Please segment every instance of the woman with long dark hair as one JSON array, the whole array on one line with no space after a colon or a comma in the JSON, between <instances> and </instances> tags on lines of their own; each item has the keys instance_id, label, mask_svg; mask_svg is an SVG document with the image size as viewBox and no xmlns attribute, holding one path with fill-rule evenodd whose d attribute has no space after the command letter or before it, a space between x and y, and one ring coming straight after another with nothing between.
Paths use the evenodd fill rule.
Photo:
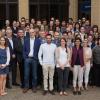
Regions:
<instances>
[{"instance_id":1,"label":"woman with long dark hair","mask_svg":"<svg viewBox=\"0 0 100 100\"><path fill-rule=\"evenodd\" d=\"M75 96L78 92L78 95L81 95L82 79L83 71L84 61L83 52L83 48L81 46L81 39L80 38L76 38L75 41L75 45L72 49L71 65L73 68L73 86L74 90L73 93ZM77 85L77 83L78 84L78 88ZM77 82L78 79L78 83Z\"/></svg>"},{"instance_id":2,"label":"woman with long dark hair","mask_svg":"<svg viewBox=\"0 0 100 100\"><path fill-rule=\"evenodd\" d=\"M9 66L10 56L10 52L8 46L7 48L6 39L3 37L1 37L0 40L0 95L2 96L7 94L5 91L6 81L6 77L9 71L8 64Z\"/></svg>"},{"instance_id":3,"label":"woman with long dark hair","mask_svg":"<svg viewBox=\"0 0 100 100\"><path fill-rule=\"evenodd\" d=\"M61 45L56 49L56 58L57 64L56 64L58 75L58 85L60 93L60 95L68 95L66 91L66 87L68 86L68 78L69 74L70 60L70 49L67 47L66 43L67 43L65 38L61 38L61 43L60 41Z\"/></svg>"}]
</instances>

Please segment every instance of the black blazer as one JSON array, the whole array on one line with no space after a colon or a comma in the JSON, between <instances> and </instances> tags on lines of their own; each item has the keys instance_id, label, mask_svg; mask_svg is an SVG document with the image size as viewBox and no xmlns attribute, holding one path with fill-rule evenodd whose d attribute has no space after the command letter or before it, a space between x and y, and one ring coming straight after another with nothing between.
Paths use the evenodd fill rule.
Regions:
<instances>
[{"instance_id":1,"label":"black blazer","mask_svg":"<svg viewBox=\"0 0 100 100\"><path fill-rule=\"evenodd\" d=\"M12 48L8 38L7 39L8 46L10 50L10 54L11 60L13 59L12 56L14 53L16 57L16 53L17 43L17 38L13 37L12 38L13 44L13 48Z\"/></svg>"},{"instance_id":2,"label":"black blazer","mask_svg":"<svg viewBox=\"0 0 100 100\"><path fill-rule=\"evenodd\" d=\"M17 56L17 61L20 62L23 60L23 45L21 40L22 39L18 37L17 40L16 52ZM24 38L23 41L24 43Z\"/></svg>"}]
</instances>

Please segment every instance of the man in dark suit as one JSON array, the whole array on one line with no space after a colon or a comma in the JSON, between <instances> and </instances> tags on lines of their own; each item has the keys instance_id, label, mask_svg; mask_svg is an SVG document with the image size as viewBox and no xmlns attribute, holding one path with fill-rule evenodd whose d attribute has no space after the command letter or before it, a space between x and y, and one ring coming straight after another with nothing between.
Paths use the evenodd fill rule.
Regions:
<instances>
[{"instance_id":1,"label":"man in dark suit","mask_svg":"<svg viewBox=\"0 0 100 100\"><path fill-rule=\"evenodd\" d=\"M17 46L16 50L17 56L17 62L19 66L20 76L21 88L25 87L24 86L24 63L23 52L24 38L24 31L21 29L19 29L17 35Z\"/></svg>"},{"instance_id":2,"label":"man in dark suit","mask_svg":"<svg viewBox=\"0 0 100 100\"><path fill-rule=\"evenodd\" d=\"M7 40L10 51L11 58L10 61L10 66L9 64L10 71L8 76L9 80L9 86L11 89L12 85L12 84L16 86L18 86L17 81L16 83L17 69L17 64L16 53L17 39L14 37L13 36L12 30L10 28L6 30L6 32Z\"/></svg>"},{"instance_id":3,"label":"man in dark suit","mask_svg":"<svg viewBox=\"0 0 100 100\"><path fill-rule=\"evenodd\" d=\"M36 33L34 29L30 29L30 32L29 30L30 37L29 38L25 38L24 42L23 51L24 62L25 60L24 65L24 88L23 93L26 93L28 91L29 87L29 81L30 73L31 71L32 81L32 91L35 92L36 92L37 80L37 74L38 60L38 53L39 49L41 42L40 44L40 39L39 39L35 37L36 35Z\"/></svg>"}]
</instances>

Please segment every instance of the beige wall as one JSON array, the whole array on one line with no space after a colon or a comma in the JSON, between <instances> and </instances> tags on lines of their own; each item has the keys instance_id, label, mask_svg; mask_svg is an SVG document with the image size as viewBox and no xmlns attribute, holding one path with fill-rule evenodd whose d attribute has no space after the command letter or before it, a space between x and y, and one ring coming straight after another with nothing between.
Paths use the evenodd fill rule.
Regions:
<instances>
[{"instance_id":1,"label":"beige wall","mask_svg":"<svg viewBox=\"0 0 100 100\"><path fill-rule=\"evenodd\" d=\"M95 24L99 25L99 30L100 28L100 0L91 0L91 21L92 25Z\"/></svg>"},{"instance_id":2,"label":"beige wall","mask_svg":"<svg viewBox=\"0 0 100 100\"><path fill-rule=\"evenodd\" d=\"M78 17L78 0L69 0L69 18L73 18L74 21L76 21Z\"/></svg>"},{"instance_id":3,"label":"beige wall","mask_svg":"<svg viewBox=\"0 0 100 100\"><path fill-rule=\"evenodd\" d=\"M19 0L19 19L20 21L21 17L25 17L25 18L29 19L29 0Z\"/></svg>"}]
</instances>

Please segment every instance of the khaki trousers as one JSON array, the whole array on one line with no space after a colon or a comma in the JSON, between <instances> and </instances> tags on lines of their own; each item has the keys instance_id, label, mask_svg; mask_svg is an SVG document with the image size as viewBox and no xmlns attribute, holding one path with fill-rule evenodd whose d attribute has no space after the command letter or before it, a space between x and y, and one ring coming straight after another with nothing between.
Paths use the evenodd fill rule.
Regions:
<instances>
[{"instance_id":1,"label":"khaki trousers","mask_svg":"<svg viewBox=\"0 0 100 100\"><path fill-rule=\"evenodd\" d=\"M43 78L44 90L48 90L48 87L51 92L53 89L53 84L54 70L54 66L48 65L44 65L42 66L43 72ZM50 81L48 81L48 80L49 80ZM49 82L49 85L48 83Z\"/></svg>"}]
</instances>

